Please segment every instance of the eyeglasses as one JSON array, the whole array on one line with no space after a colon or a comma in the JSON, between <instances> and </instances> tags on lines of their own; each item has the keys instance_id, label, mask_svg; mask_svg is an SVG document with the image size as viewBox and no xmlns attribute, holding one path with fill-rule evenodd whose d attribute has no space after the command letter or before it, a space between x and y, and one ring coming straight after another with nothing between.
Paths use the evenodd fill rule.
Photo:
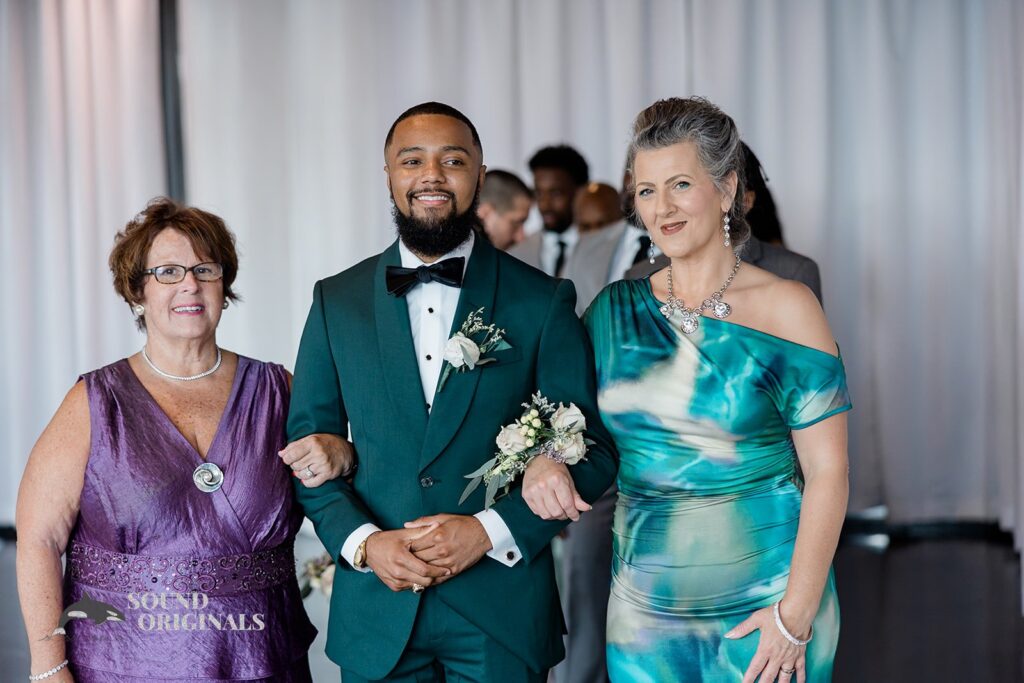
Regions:
<instances>
[{"instance_id":1,"label":"eyeglasses","mask_svg":"<svg viewBox=\"0 0 1024 683\"><path fill-rule=\"evenodd\" d=\"M173 264L161 265L141 271L145 274L152 274L158 282L164 284L174 284L182 281L188 272L192 272L195 278L200 281L209 282L220 280L223 276L223 268L221 264L212 262L198 264L189 268L181 265Z\"/></svg>"}]
</instances>

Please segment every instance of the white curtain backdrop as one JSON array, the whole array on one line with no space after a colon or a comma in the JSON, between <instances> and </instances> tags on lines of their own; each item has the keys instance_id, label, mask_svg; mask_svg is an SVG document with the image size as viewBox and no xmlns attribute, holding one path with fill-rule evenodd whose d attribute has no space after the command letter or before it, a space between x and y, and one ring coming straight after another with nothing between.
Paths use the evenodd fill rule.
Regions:
<instances>
[{"instance_id":1,"label":"white curtain backdrop","mask_svg":"<svg viewBox=\"0 0 1024 683\"><path fill-rule=\"evenodd\" d=\"M406 2L181 2L181 39L189 200L223 214L238 234L245 258L239 280L248 302L225 317L223 341L243 352L291 364L314 281L382 249L393 238L383 174L382 140L393 118L411 104L434 98L461 108L480 128L487 164L525 173L528 156L543 144L567 141L586 154L595 178L618 184L631 119L646 103L671 95L704 94L732 114L767 169L792 248L818 259L824 277L825 303L850 374L856 410L851 414L853 509L886 503L895 522L998 519L1012 529L1021 519L1022 318L1019 274L1024 12L1017 1L958 2L933 0L644 2L523 0Z\"/></svg>"},{"instance_id":2,"label":"white curtain backdrop","mask_svg":"<svg viewBox=\"0 0 1024 683\"><path fill-rule=\"evenodd\" d=\"M826 308L846 361L856 408L851 415L853 508L886 503L895 522L998 519L1006 528L1024 528L1024 401L1024 298L1021 196L1024 192L1024 6L1013 0L713 1L515 0L325 1L178 0L188 201L221 214L238 235L243 262L238 284L246 302L226 312L220 339L229 349L292 366L313 282L384 248L393 238L382 165L383 137L394 116L416 102L435 98L461 108L479 126L488 165L526 173L526 159L541 145L568 141L588 157L594 178L618 183L632 116L660 96L702 94L729 111L765 164L792 248L815 258L822 267ZM125 307L113 296L105 263L114 230L164 187L157 65L156 3L137 0L74 2L0 0L0 279L4 317L0 346L0 437L9 454L0 491L0 522L11 523L17 482L27 451L77 374L131 352L140 344Z\"/></svg>"},{"instance_id":3,"label":"white curtain backdrop","mask_svg":"<svg viewBox=\"0 0 1024 683\"><path fill-rule=\"evenodd\" d=\"M13 525L17 489L30 448L79 374L135 352L142 344L126 305L115 297L106 263L114 233L153 196L166 192L159 83L158 3L154 0L91 0L87 2L62 2L55 0L0 0L0 330L0 525Z\"/></svg>"}]
</instances>

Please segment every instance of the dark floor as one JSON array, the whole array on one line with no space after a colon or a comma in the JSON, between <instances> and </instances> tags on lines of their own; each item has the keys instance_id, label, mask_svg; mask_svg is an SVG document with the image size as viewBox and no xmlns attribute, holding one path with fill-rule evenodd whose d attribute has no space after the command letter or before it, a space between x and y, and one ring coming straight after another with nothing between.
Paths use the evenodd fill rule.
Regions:
<instances>
[{"instance_id":1,"label":"dark floor","mask_svg":"<svg viewBox=\"0 0 1024 683\"><path fill-rule=\"evenodd\" d=\"M842 629L834 679L838 683L942 683L949 682L1008 683L1024 681L1024 621L1021 617L1021 604L1019 560L1008 543L985 540L924 540L893 543L885 552L844 543L837 556L835 568L842 609ZM13 543L3 542L0 551L0 681L25 680L28 664L27 645L16 594Z\"/></svg>"},{"instance_id":2,"label":"dark floor","mask_svg":"<svg viewBox=\"0 0 1024 683\"><path fill-rule=\"evenodd\" d=\"M982 540L924 540L893 543L885 552L844 544L837 554L835 570L842 611L842 626L835 675L835 682L940 682L1018 683L1024 680L1024 621L1021 617L1020 560L1009 544Z\"/></svg>"}]
</instances>

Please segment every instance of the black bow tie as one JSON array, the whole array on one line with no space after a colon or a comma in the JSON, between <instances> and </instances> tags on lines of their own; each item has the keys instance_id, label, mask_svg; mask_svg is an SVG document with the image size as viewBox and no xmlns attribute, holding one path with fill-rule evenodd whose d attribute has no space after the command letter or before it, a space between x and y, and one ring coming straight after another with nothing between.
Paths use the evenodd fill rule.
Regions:
<instances>
[{"instance_id":1,"label":"black bow tie","mask_svg":"<svg viewBox=\"0 0 1024 683\"><path fill-rule=\"evenodd\" d=\"M425 265L414 268L406 268L398 266L386 266L386 286L388 294L393 296L402 297L417 285L434 281L452 287L461 288L463 280L465 257L450 258L430 265Z\"/></svg>"}]
</instances>

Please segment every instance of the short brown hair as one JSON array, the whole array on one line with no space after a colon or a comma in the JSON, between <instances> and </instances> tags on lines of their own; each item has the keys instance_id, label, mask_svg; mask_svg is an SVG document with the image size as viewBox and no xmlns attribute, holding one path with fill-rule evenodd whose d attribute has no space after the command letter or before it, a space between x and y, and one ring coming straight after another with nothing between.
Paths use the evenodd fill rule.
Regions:
<instances>
[{"instance_id":1,"label":"short brown hair","mask_svg":"<svg viewBox=\"0 0 1024 683\"><path fill-rule=\"evenodd\" d=\"M146 260L155 237L164 229L173 228L184 234L198 256L221 264L223 271L223 292L226 299L236 301L241 298L231 289L239 268L234 236L220 217L197 208L184 206L167 197L157 197L149 202L145 209L116 234L113 247L108 260L115 290L130 306L141 300L145 279ZM145 328L144 316L140 316L137 323L140 330Z\"/></svg>"}]
</instances>

